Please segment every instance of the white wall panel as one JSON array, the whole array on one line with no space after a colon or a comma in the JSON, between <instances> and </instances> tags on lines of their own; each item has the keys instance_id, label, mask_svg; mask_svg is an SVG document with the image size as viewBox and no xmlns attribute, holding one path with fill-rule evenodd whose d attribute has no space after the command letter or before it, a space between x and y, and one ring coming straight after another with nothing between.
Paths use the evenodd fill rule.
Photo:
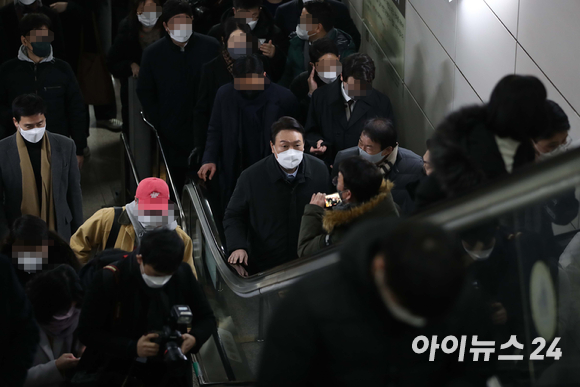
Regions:
<instances>
[{"instance_id":1,"label":"white wall panel","mask_svg":"<svg viewBox=\"0 0 580 387\"><path fill-rule=\"evenodd\" d=\"M517 39L518 20L519 2L521 0L484 0L487 4L501 21Z\"/></svg>"},{"instance_id":2,"label":"white wall panel","mask_svg":"<svg viewBox=\"0 0 580 387\"><path fill-rule=\"evenodd\" d=\"M455 111L463 107L470 105L483 103L477 94L470 85L465 78L457 68L455 68L454 91L454 95L453 110Z\"/></svg>"},{"instance_id":3,"label":"white wall panel","mask_svg":"<svg viewBox=\"0 0 580 387\"><path fill-rule=\"evenodd\" d=\"M422 155L425 151L425 143L427 139L431 137L434 129L433 128L409 92L405 87L403 97L403 110L404 114L402 123L404 124L406 133L404 138L399 141L402 146L420 155Z\"/></svg>"},{"instance_id":4,"label":"white wall panel","mask_svg":"<svg viewBox=\"0 0 580 387\"><path fill-rule=\"evenodd\" d=\"M537 77L542 81L546 88L548 93L548 97L558 103L566 113L570 121L571 127L570 134L576 141L580 140L580 118L568 103L553 85L549 81L532 60L519 46L518 48L516 74L524 75L533 75Z\"/></svg>"},{"instance_id":5,"label":"white wall panel","mask_svg":"<svg viewBox=\"0 0 580 387\"><path fill-rule=\"evenodd\" d=\"M580 57L580 23L578 22L580 14L580 1L576 0L521 0L520 8L519 35L519 41L522 46L576 109L580 109L580 72L578 64Z\"/></svg>"},{"instance_id":6,"label":"white wall panel","mask_svg":"<svg viewBox=\"0 0 580 387\"><path fill-rule=\"evenodd\" d=\"M405 83L433 125L436 126L452 108L453 96L453 79L455 66L447 54L412 7L408 7L406 13L405 75Z\"/></svg>"},{"instance_id":7,"label":"white wall panel","mask_svg":"<svg viewBox=\"0 0 580 387\"><path fill-rule=\"evenodd\" d=\"M456 63L482 100L487 101L494 86L503 76L514 73L515 65L516 44L515 40L497 18L483 0L459 0L458 9Z\"/></svg>"},{"instance_id":8,"label":"white wall panel","mask_svg":"<svg viewBox=\"0 0 580 387\"><path fill-rule=\"evenodd\" d=\"M351 17L356 20L356 11L362 18L364 0L349 0L344 4L350 5L349 10L350 8ZM358 31L362 33L361 29Z\"/></svg>"},{"instance_id":9,"label":"white wall panel","mask_svg":"<svg viewBox=\"0 0 580 387\"><path fill-rule=\"evenodd\" d=\"M439 0L409 0L407 3L407 13L409 13L408 9L414 7L421 16L445 49L452 58L455 58L455 37L457 1Z\"/></svg>"}]
</instances>

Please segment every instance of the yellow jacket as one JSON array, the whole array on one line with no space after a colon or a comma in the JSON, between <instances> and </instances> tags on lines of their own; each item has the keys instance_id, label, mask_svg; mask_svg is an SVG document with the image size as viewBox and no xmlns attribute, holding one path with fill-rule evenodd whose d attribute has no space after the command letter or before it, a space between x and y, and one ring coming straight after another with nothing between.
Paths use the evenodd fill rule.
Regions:
<instances>
[{"instance_id":1,"label":"yellow jacket","mask_svg":"<svg viewBox=\"0 0 580 387\"><path fill-rule=\"evenodd\" d=\"M113 225L114 217L114 207L102 209L98 211L84 223L77 230L70 240L70 245L79 260L82 264L86 264L90 257L91 251L96 248L99 252L104 249ZM120 228L114 247L126 251L133 251L135 246L135 231L123 206L123 211L119 218ZM176 231L185 244L185 248L183 261L190 265L194 274L197 279L197 275L193 261L193 246L190 237L182 230L180 226L177 226Z\"/></svg>"}]
</instances>

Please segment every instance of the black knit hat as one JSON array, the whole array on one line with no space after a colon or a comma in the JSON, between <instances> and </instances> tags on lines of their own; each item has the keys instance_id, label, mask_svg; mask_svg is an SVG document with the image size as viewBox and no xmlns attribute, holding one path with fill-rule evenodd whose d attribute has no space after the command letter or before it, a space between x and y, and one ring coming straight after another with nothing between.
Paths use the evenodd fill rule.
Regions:
<instances>
[{"instance_id":1,"label":"black knit hat","mask_svg":"<svg viewBox=\"0 0 580 387\"><path fill-rule=\"evenodd\" d=\"M190 16L193 20L193 12L189 2L181 0L169 0L163 5L162 16L162 20L166 23L173 17L180 14L184 14Z\"/></svg>"}]
</instances>

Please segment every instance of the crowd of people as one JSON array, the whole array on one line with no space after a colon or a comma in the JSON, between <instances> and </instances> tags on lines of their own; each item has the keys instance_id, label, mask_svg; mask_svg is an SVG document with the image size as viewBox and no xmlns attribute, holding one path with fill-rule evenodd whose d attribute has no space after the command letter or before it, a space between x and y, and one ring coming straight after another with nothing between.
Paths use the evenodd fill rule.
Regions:
<instances>
[{"instance_id":1,"label":"crowd of people","mask_svg":"<svg viewBox=\"0 0 580 387\"><path fill-rule=\"evenodd\" d=\"M579 204L573 192L518 213L511 221L494 221L454 237L434 226L399 219L466 194L568 149L570 124L563 110L549 98L541 81L531 76L509 75L499 81L486 104L460 109L440 123L421 157L399 143L398 121L388 96L374 88L376 65L370 56L359 52L361 37L344 4L334 0L223 0L194 5L184 0L116 0L108 11L101 1L66 1L16 0L0 9L0 254L0 344L15 350L0 354L0 384L8 386L191 386L187 362L216 331L216 319L197 279L192 240L179 226L173 202L187 181L194 181L210 192L213 216L223 236L229 265L241 278L261 273L298 258L316 255L330 246L342 245L340 264L300 283L281 304L268 333L259 373L260 385L318 385L328 383L358 385L362 374L368 385L405 380L406 385L477 385L493 376L493 368L459 363L445 355L428 367L427 359L410 352L414 336L450 333L494 337L493 324L507 327L499 335L523 334L523 319L528 316L518 289L530 284L511 281L520 269L512 262L515 251L527 251L526 274L537 261L545 262L557 284L559 248L551 225L568 223L578 216ZM163 179L151 177L140 181L133 201L121 207L104 208L84 219L80 173L88 153L89 105L93 105L98 126L129 134L129 78L136 77L136 92L146 117L157 128L178 193L172 193ZM119 79L122 122L118 117L109 75ZM471 295L470 274L485 292ZM105 32L99 20L108 12L112 21ZM425 371L409 376L417 365Z\"/></svg>"}]
</instances>

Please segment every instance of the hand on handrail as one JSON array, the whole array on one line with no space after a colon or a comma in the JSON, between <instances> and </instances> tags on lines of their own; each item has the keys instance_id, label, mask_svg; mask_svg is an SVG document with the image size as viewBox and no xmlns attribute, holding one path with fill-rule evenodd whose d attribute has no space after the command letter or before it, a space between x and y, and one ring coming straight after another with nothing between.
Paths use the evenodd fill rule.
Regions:
<instances>
[{"instance_id":1,"label":"hand on handrail","mask_svg":"<svg viewBox=\"0 0 580 387\"><path fill-rule=\"evenodd\" d=\"M198 177L204 181L207 181L208 177L207 175L209 174L209 180L213 180L212 179L217 170L217 168L216 164L212 163L208 163L203 165L202 166L198 172Z\"/></svg>"},{"instance_id":2,"label":"hand on handrail","mask_svg":"<svg viewBox=\"0 0 580 387\"><path fill-rule=\"evenodd\" d=\"M247 266L248 264L248 255L245 249L238 249L234 251L233 251L229 258L228 257L228 262L233 265L238 264L243 264Z\"/></svg>"}]
</instances>

